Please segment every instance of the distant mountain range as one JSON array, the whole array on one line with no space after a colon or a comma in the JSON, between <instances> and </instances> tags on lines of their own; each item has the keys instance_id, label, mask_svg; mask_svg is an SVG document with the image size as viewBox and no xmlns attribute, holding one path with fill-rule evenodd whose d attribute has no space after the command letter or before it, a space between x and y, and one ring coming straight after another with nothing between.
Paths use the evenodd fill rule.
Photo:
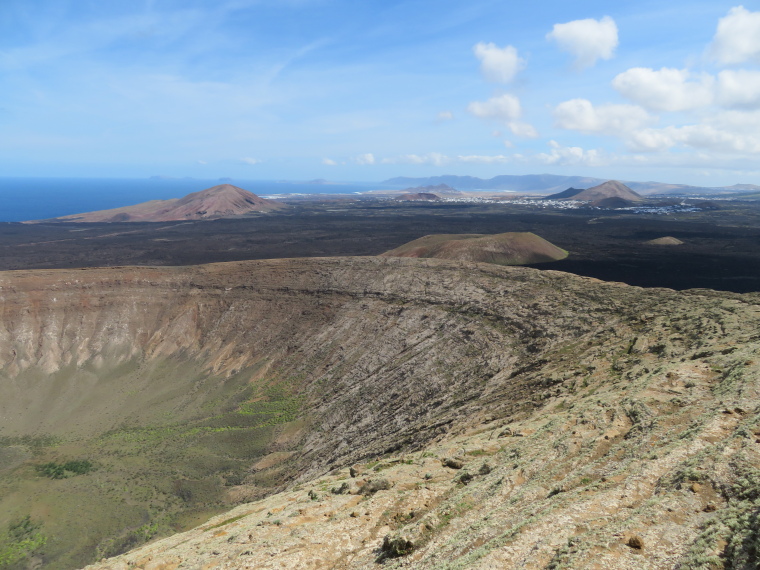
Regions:
<instances>
[{"instance_id":1,"label":"distant mountain range","mask_svg":"<svg viewBox=\"0 0 760 570\"><path fill-rule=\"evenodd\" d=\"M570 187L584 189L602 184L607 180L593 177L542 174L538 175L501 175L486 179L469 176L445 175L419 178L405 177L398 177L385 180L383 184L411 187L417 187L444 184L458 190L503 190L526 193L545 194L552 194L560 192ZM705 187L664 183L653 181L644 182L624 181L624 184L641 195L668 194L730 193L755 192L760 191L760 186L749 184L740 184L724 187Z\"/></svg>"}]
</instances>

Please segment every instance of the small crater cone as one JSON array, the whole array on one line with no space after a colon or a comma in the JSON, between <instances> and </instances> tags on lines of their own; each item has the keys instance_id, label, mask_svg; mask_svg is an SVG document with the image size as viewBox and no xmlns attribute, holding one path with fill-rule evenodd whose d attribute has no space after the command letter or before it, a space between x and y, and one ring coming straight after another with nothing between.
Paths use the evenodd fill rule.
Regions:
<instances>
[{"instance_id":1,"label":"small crater cone","mask_svg":"<svg viewBox=\"0 0 760 570\"><path fill-rule=\"evenodd\" d=\"M568 252L558 247L537 235L530 232L509 232L495 235L469 234L438 234L425 236L382 254L385 257L399 257L432 258L489 263L501 265L524 265L555 261L567 258Z\"/></svg>"},{"instance_id":2,"label":"small crater cone","mask_svg":"<svg viewBox=\"0 0 760 570\"><path fill-rule=\"evenodd\" d=\"M645 242L646 244L655 245L682 245L684 242L674 237L670 236L663 236L665 237L658 238Z\"/></svg>"}]
</instances>

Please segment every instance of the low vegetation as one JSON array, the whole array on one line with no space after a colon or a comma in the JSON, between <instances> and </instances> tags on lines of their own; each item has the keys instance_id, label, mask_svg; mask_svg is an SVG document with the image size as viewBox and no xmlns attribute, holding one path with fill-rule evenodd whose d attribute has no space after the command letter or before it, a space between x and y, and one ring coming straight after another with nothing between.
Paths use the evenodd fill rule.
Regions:
<instances>
[{"instance_id":1,"label":"low vegetation","mask_svg":"<svg viewBox=\"0 0 760 570\"><path fill-rule=\"evenodd\" d=\"M41 533L41 523L32 521L29 515L21 519L10 523L5 531L0 537L0 569L8 569L21 567L40 549L46 545L47 537Z\"/></svg>"}]
</instances>

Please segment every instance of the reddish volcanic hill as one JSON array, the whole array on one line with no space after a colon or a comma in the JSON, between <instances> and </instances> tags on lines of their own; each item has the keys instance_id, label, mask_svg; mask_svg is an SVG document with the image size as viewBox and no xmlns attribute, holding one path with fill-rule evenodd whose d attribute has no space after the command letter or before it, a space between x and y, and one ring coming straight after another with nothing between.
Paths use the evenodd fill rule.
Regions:
<instances>
[{"instance_id":1,"label":"reddish volcanic hill","mask_svg":"<svg viewBox=\"0 0 760 570\"><path fill-rule=\"evenodd\" d=\"M614 198L622 199L631 202L636 202L644 199L638 194L625 185L618 181L611 180L597 186L584 190L580 190L571 188L563 192L545 197L548 199L563 200L573 200L593 202L598 202L605 199Z\"/></svg>"},{"instance_id":2,"label":"reddish volcanic hill","mask_svg":"<svg viewBox=\"0 0 760 570\"><path fill-rule=\"evenodd\" d=\"M561 260L567 257L568 252L556 246L532 232L511 232L492 235L466 234L442 234L425 236L382 254L386 257L402 257L433 258L491 263L502 265L522 265Z\"/></svg>"},{"instance_id":3,"label":"reddish volcanic hill","mask_svg":"<svg viewBox=\"0 0 760 570\"><path fill-rule=\"evenodd\" d=\"M65 216L54 219L62 221L85 222L154 222L211 219L239 216L252 212L267 212L285 208L284 204L262 198L244 189L228 184L222 184L197 192L189 194L182 198L165 200L156 200L126 207Z\"/></svg>"}]
</instances>

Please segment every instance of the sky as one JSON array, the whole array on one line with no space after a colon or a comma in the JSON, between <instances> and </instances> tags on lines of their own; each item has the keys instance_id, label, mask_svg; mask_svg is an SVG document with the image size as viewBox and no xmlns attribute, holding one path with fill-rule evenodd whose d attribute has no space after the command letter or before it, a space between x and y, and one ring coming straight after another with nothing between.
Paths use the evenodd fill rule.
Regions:
<instances>
[{"instance_id":1,"label":"sky","mask_svg":"<svg viewBox=\"0 0 760 570\"><path fill-rule=\"evenodd\" d=\"M760 184L760 3L692 0L607 2L595 1L403 0L1 0L0 5L0 176L121 177L169 176L173 177L361 181L379 181L393 176L472 175L486 178L501 174L548 173L706 185Z\"/></svg>"}]
</instances>

